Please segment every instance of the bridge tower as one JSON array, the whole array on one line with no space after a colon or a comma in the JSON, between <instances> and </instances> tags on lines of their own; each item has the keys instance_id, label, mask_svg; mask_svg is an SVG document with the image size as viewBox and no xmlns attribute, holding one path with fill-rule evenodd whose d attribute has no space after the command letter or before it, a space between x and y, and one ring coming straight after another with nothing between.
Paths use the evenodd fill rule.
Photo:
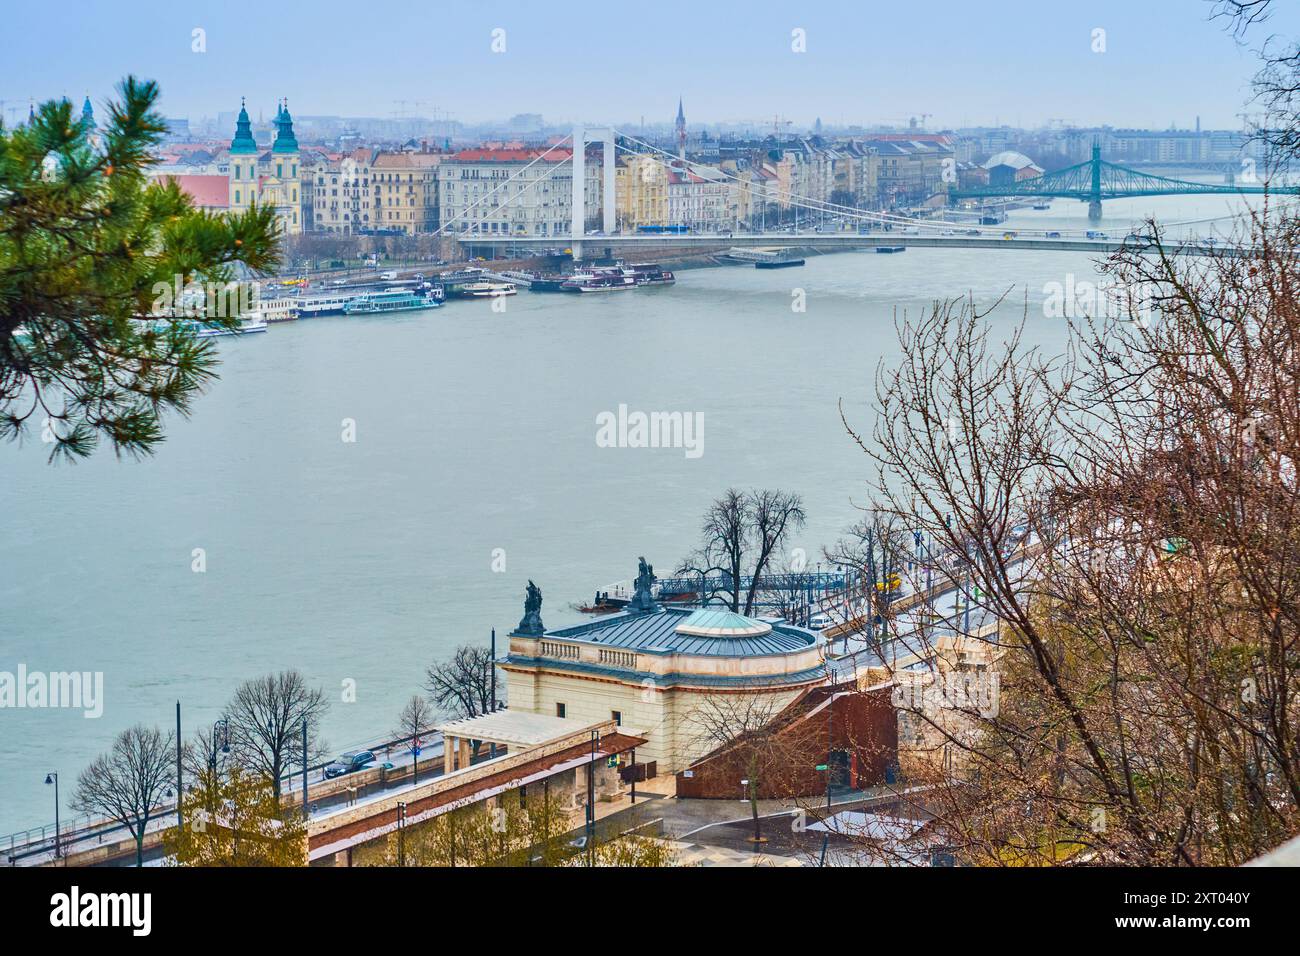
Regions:
<instances>
[{"instance_id":1,"label":"bridge tower","mask_svg":"<svg viewBox=\"0 0 1300 956\"><path fill-rule=\"evenodd\" d=\"M1090 191L1088 211L1088 216L1091 221L1099 221L1102 217L1101 186L1101 161L1100 157L1101 147L1098 139L1094 138L1091 150L1090 171Z\"/></svg>"},{"instance_id":2,"label":"bridge tower","mask_svg":"<svg viewBox=\"0 0 1300 956\"><path fill-rule=\"evenodd\" d=\"M602 233L611 236L616 228L615 144L613 130L607 127L587 128L579 126L574 128L572 136L573 152L572 169L571 228L570 242L573 260L577 262L583 258L583 238L586 232L585 185L585 148L588 143L601 142L603 155L602 208Z\"/></svg>"}]
</instances>

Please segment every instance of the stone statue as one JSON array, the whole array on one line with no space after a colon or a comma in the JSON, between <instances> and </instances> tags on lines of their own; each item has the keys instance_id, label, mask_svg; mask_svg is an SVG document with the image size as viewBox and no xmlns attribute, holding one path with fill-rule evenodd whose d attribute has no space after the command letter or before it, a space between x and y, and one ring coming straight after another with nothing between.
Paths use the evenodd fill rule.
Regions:
<instances>
[{"instance_id":1,"label":"stone statue","mask_svg":"<svg viewBox=\"0 0 1300 956\"><path fill-rule=\"evenodd\" d=\"M544 633L544 627L541 617L542 593L532 580L529 580L527 587L524 608L525 613L514 633L529 635L540 635Z\"/></svg>"},{"instance_id":2,"label":"stone statue","mask_svg":"<svg viewBox=\"0 0 1300 956\"><path fill-rule=\"evenodd\" d=\"M648 564L644 557L640 557L638 574L634 581L635 593L628 606L628 611L632 613L643 613L657 610L653 595L653 585L657 579L654 574L652 565Z\"/></svg>"}]
</instances>

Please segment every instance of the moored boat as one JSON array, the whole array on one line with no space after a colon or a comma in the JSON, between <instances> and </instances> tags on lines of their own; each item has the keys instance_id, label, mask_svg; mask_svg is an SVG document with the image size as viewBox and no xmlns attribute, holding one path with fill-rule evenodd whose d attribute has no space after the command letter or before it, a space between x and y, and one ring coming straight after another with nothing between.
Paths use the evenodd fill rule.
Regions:
<instances>
[{"instance_id":1,"label":"moored boat","mask_svg":"<svg viewBox=\"0 0 1300 956\"><path fill-rule=\"evenodd\" d=\"M356 297L343 306L345 314L373 314L434 309L442 306L442 297L441 290L435 288L426 293L422 293L406 290L396 290L367 293Z\"/></svg>"},{"instance_id":2,"label":"moored boat","mask_svg":"<svg viewBox=\"0 0 1300 956\"><path fill-rule=\"evenodd\" d=\"M239 324L235 327L210 325L203 321L194 319L159 319L151 321L154 331L165 332L175 324L193 333L196 338L204 338L231 335L249 334L267 331L269 323L266 318L256 313L240 318Z\"/></svg>"},{"instance_id":3,"label":"moored boat","mask_svg":"<svg viewBox=\"0 0 1300 956\"><path fill-rule=\"evenodd\" d=\"M356 293L334 293L334 294L304 297L298 299L292 309L293 314L298 318L310 318L320 316L344 314L345 306L356 297Z\"/></svg>"},{"instance_id":4,"label":"moored boat","mask_svg":"<svg viewBox=\"0 0 1300 956\"><path fill-rule=\"evenodd\" d=\"M537 292L551 292L564 291L563 287L570 277L565 275L556 275L538 274L533 277L529 287L530 291Z\"/></svg>"},{"instance_id":5,"label":"moored boat","mask_svg":"<svg viewBox=\"0 0 1300 956\"><path fill-rule=\"evenodd\" d=\"M586 277L578 281L576 287L578 292L585 293L616 291L622 291L636 288L637 283L633 276L619 273L609 272Z\"/></svg>"},{"instance_id":6,"label":"moored boat","mask_svg":"<svg viewBox=\"0 0 1300 956\"><path fill-rule=\"evenodd\" d=\"M673 273L656 264L632 264L628 268L633 275L636 285L640 286L663 285L670 285L675 284L675 277Z\"/></svg>"},{"instance_id":7,"label":"moored boat","mask_svg":"<svg viewBox=\"0 0 1300 956\"><path fill-rule=\"evenodd\" d=\"M461 286L460 290L462 294L471 297L495 297L517 295L517 287L512 283L483 281L471 283Z\"/></svg>"}]
</instances>

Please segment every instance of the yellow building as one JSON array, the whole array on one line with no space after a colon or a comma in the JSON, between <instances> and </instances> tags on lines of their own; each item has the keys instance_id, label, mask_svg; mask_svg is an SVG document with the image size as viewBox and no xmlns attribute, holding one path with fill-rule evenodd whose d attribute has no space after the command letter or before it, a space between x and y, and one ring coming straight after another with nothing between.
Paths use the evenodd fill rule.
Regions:
<instances>
[{"instance_id":1,"label":"yellow building","mask_svg":"<svg viewBox=\"0 0 1300 956\"><path fill-rule=\"evenodd\" d=\"M303 232L302 211L302 186L299 172L300 154L287 105L282 102L278 107L275 122L277 131L271 150L260 154L252 134L250 120L242 101L236 131L230 147L229 208L231 212L243 212L255 203L260 206L271 205L275 207L281 233L287 236Z\"/></svg>"},{"instance_id":2,"label":"yellow building","mask_svg":"<svg viewBox=\"0 0 1300 956\"><path fill-rule=\"evenodd\" d=\"M668 225L668 172L662 160L649 154L638 154L626 157L616 170L616 216L620 228L631 230L643 225Z\"/></svg>"},{"instance_id":3,"label":"yellow building","mask_svg":"<svg viewBox=\"0 0 1300 956\"><path fill-rule=\"evenodd\" d=\"M380 153L370 164L370 175L375 229L398 230L410 234L434 232L438 227L438 167L442 158L440 154L427 152L403 152L399 153Z\"/></svg>"}]
</instances>

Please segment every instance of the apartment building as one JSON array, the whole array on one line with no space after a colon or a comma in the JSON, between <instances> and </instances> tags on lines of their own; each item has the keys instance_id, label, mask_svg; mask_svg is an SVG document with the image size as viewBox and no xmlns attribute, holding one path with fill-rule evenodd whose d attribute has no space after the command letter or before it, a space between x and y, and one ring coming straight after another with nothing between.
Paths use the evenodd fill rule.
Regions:
<instances>
[{"instance_id":1,"label":"apartment building","mask_svg":"<svg viewBox=\"0 0 1300 956\"><path fill-rule=\"evenodd\" d=\"M372 190L372 208L374 228L388 231L398 231L413 234L435 232L439 226L438 168L444 156L438 153L422 152L379 153L370 163L370 179Z\"/></svg>"},{"instance_id":2,"label":"apartment building","mask_svg":"<svg viewBox=\"0 0 1300 956\"><path fill-rule=\"evenodd\" d=\"M620 228L630 230L647 225L664 225L669 224L668 171L661 156L649 154L621 156L616 172L616 217Z\"/></svg>"},{"instance_id":3,"label":"apartment building","mask_svg":"<svg viewBox=\"0 0 1300 956\"><path fill-rule=\"evenodd\" d=\"M468 149L443 158L438 168L439 211L446 234L569 237L571 230L572 184L572 154L569 148L505 147ZM600 225L601 162L589 153L585 167L584 200L587 228L596 228Z\"/></svg>"},{"instance_id":4,"label":"apartment building","mask_svg":"<svg viewBox=\"0 0 1300 956\"><path fill-rule=\"evenodd\" d=\"M694 232L718 232L733 229L738 223L732 214L731 183L720 168L688 164L685 169L673 169L668 172L668 221L674 224L687 226Z\"/></svg>"},{"instance_id":5,"label":"apartment building","mask_svg":"<svg viewBox=\"0 0 1300 956\"><path fill-rule=\"evenodd\" d=\"M357 149L318 167L314 172L312 209L314 220L312 228L316 231L349 235L371 231L374 227L372 216L372 166L378 153L370 149Z\"/></svg>"}]
</instances>

